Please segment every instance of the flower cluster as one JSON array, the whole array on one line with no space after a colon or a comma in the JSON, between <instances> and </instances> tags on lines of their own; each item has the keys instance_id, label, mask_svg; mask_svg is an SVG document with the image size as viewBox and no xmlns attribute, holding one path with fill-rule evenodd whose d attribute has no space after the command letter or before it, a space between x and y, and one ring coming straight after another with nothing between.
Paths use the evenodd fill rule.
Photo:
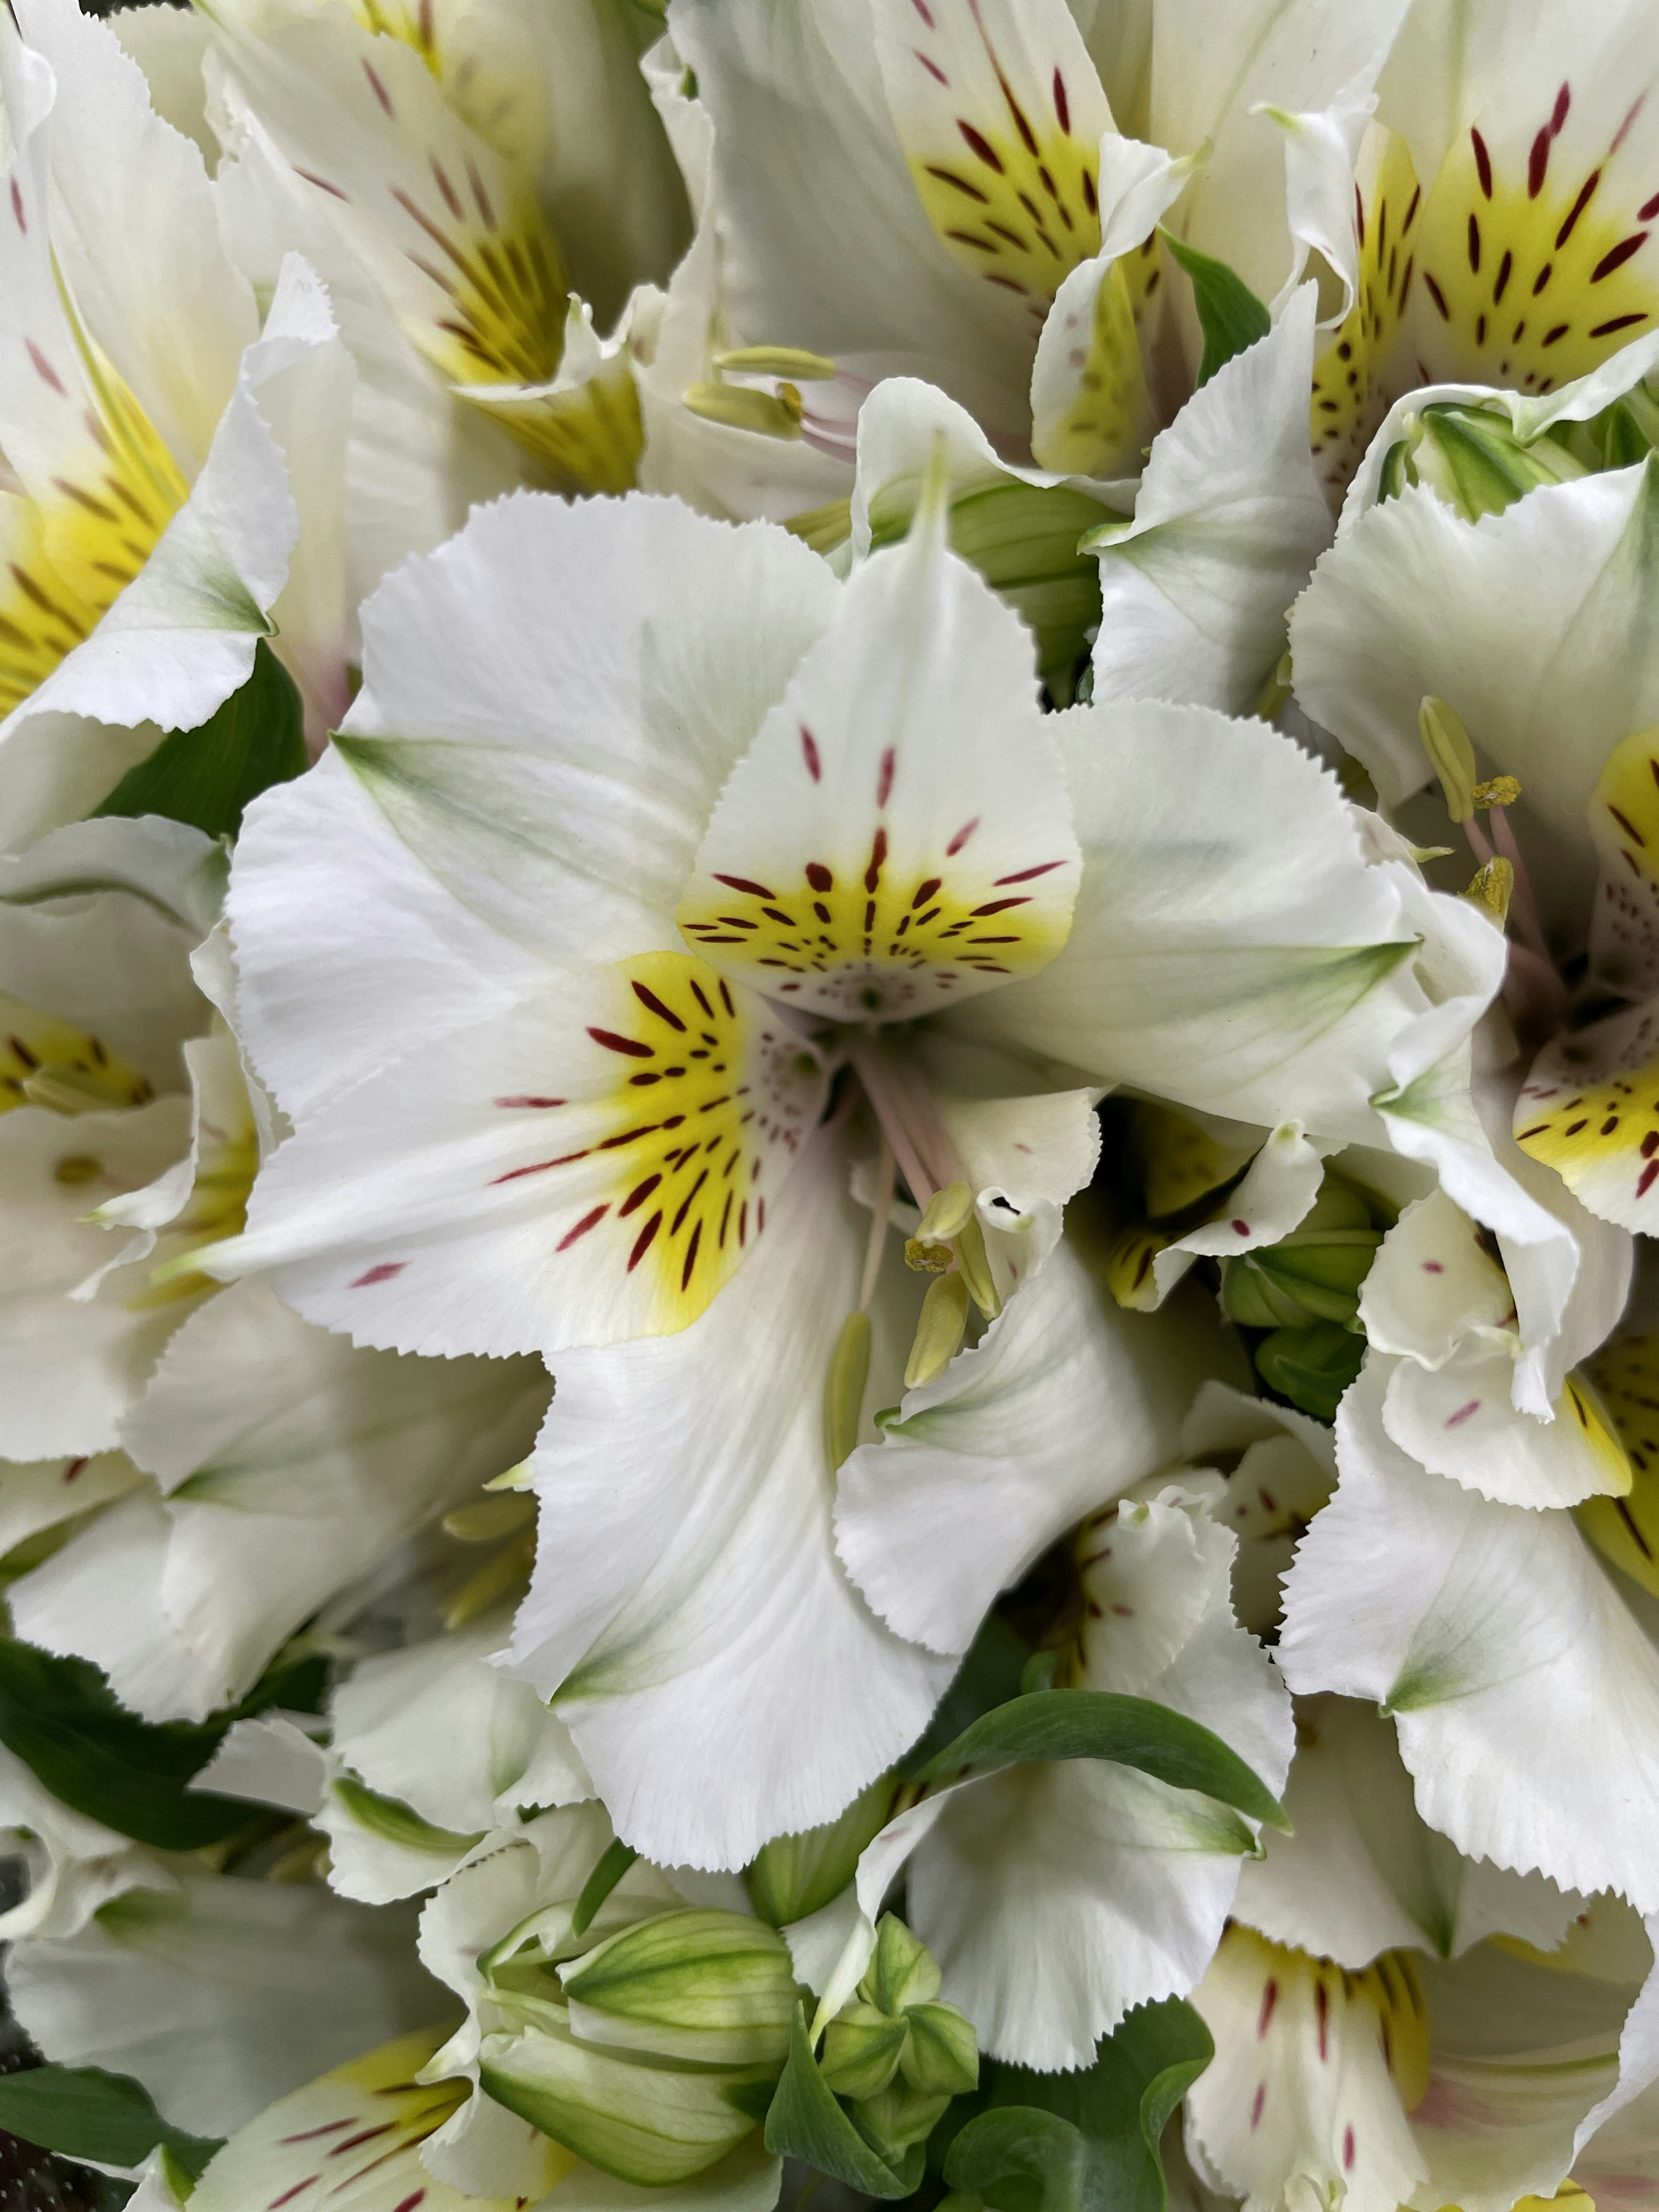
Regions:
<instances>
[{"instance_id":1,"label":"flower cluster","mask_svg":"<svg viewBox=\"0 0 1659 2212\"><path fill-rule=\"evenodd\" d=\"M100 2170L144 2212L764 2212L817 2185L957 2212L1634 2212L1659 2205L1659 12L1624 0L209 0L89 18L68 0L14 0L0 28L0 1784L8 2000L36 2051L0 2082L0 2130Z\"/></svg>"}]
</instances>

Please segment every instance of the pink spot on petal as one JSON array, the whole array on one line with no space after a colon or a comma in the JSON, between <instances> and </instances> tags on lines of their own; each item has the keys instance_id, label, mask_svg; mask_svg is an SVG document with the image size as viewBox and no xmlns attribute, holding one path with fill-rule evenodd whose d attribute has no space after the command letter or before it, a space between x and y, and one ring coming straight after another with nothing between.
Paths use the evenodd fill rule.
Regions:
<instances>
[{"instance_id":1,"label":"pink spot on petal","mask_svg":"<svg viewBox=\"0 0 1659 2212\"><path fill-rule=\"evenodd\" d=\"M1659 1173L1659 1161L1650 1161L1643 1170L1638 1181L1636 1194L1638 1198L1644 1196Z\"/></svg>"},{"instance_id":2,"label":"pink spot on petal","mask_svg":"<svg viewBox=\"0 0 1659 2212\"><path fill-rule=\"evenodd\" d=\"M1231 1224L1235 1232L1241 1237L1248 1236L1250 1232L1250 1227L1247 1221L1235 1217Z\"/></svg>"},{"instance_id":3,"label":"pink spot on petal","mask_svg":"<svg viewBox=\"0 0 1659 2212\"><path fill-rule=\"evenodd\" d=\"M88 1460L84 1455L72 1460L65 1466L62 1479L65 1484L72 1483L83 1470L88 1463Z\"/></svg>"},{"instance_id":4,"label":"pink spot on petal","mask_svg":"<svg viewBox=\"0 0 1659 2212\"><path fill-rule=\"evenodd\" d=\"M1355 2130L1350 2124L1345 2130L1343 2145L1343 2163L1345 2172L1352 2172L1354 2166L1356 2154Z\"/></svg>"},{"instance_id":5,"label":"pink spot on petal","mask_svg":"<svg viewBox=\"0 0 1659 2212\"><path fill-rule=\"evenodd\" d=\"M1259 2125L1264 2107L1267 2091L1267 2085L1264 2080L1258 2087L1252 2104L1250 2119L1250 2128L1253 2132Z\"/></svg>"},{"instance_id":6,"label":"pink spot on petal","mask_svg":"<svg viewBox=\"0 0 1659 2212\"><path fill-rule=\"evenodd\" d=\"M1482 1401L1480 1398L1468 1402L1445 1420L1444 1425L1448 1430L1459 1425L1480 1410Z\"/></svg>"},{"instance_id":7,"label":"pink spot on petal","mask_svg":"<svg viewBox=\"0 0 1659 2212\"><path fill-rule=\"evenodd\" d=\"M973 818L958 830L947 846L946 857L954 857L963 849L980 824L980 817Z\"/></svg>"},{"instance_id":8,"label":"pink spot on petal","mask_svg":"<svg viewBox=\"0 0 1659 2212\"><path fill-rule=\"evenodd\" d=\"M1437 1261L1429 1261L1422 1263L1423 1271L1439 1275L1444 1272L1443 1264Z\"/></svg>"},{"instance_id":9,"label":"pink spot on petal","mask_svg":"<svg viewBox=\"0 0 1659 2212\"><path fill-rule=\"evenodd\" d=\"M880 762L877 793L877 807L884 807L890 797L894 776L896 762L895 749L890 746L884 750Z\"/></svg>"},{"instance_id":10,"label":"pink spot on petal","mask_svg":"<svg viewBox=\"0 0 1659 2212\"><path fill-rule=\"evenodd\" d=\"M819 750L811 731L803 723L800 726L800 738L804 758L808 773L815 783L821 781L822 769Z\"/></svg>"},{"instance_id":11,"label":"pink spot on petal","mask_svg":"<svg viewBox=\"0 0 1659 2212\"><path fill-rule=\"evenodd\" d=\"M15 219L20 232L27 235L27 226L24 212L21 191L17 179L14 176L10 184L10 200Z\"/></svg>"},{"instance_id":12,"label":"pink spot on petal","mask_svg":"<svg viewBox=\"0 0 1659 2212\"><path fill-rule=\"evenodd\" d=\"M61 396L66 396L65 388L54 368L33 338L27 338L25 343L33 364L43 381Z\"/></svg>"},{"instance_id":13,"label":"pink spot on petal","mask_svg":"<svg viewBox=\"0 0 1659 2212\"><path fill-rule=\"evenodd\" d=\"M915 49L915 58L939 85L948 87L950 81L945 73L927 55L919 49Z\"/></svg>"},{"instance_id":14,"label":"pink spot on petal","mask_svg":"<svg viewBox=\"0 0 1659 2212\"><path fill-rule=\"evenodd\" d=\"M507 1109L551 1109L563 1106L567 1102L562 1098L532 1094L515 1094L495 1098L493 1103L496 1108Z\"/></svg>"},{"instance_id":15,"label":"pink spot on petal","mask_svg":"<svg viewBox=\"0 0 1659 2212\"><path fill-rule=\"evenodd\" d=\"M1266 2036L1278 2001L1279 1987L1276 1978L1269 1977L1265 1984L1256 2032L1259 2039Z\"/></svg>"},{"instance_id":16,"label":"pink spot on petal","mask_svg":"<svg viewBox=\"0 0 1659 2212\"><path fill-rule=\"evenodd\" d=\"M349 1285L353 1288L373 1286L393 1279L403 1272L408 1262L378 1263Z\"/></svg>"}]
</instances>

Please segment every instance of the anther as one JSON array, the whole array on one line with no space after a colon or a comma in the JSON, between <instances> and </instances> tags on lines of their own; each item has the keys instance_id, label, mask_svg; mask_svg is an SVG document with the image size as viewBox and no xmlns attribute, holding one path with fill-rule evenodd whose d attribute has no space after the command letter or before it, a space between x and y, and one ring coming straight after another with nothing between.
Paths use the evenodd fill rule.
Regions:
<instances>
[{"instance_id":1,"label":"anther","mask_svg":"<svg viewBox=\"0 0 1659 2212\"><path fill-rule=\"evenodd\" d=\"M1455 822L1466 823L1474 810L1477 769L1473 746L1461 720L1445 701L1427 694L1419 706L1419 727L1423 744L1442 785L1449 812Z\"/></svg>"},{"instance_id":2,"label":"anther","mask_svg":"<svg viewBox=\"0 0 1659 2212\"><path fill-rule=\"evenodd\" d=\"M829 1366L824 1391L824 1432L826 1452L831 1473L836 1473L856 1445L870 1363L872 1331L868 1314L854 1310L843 1322Z\"/></svg>"},{"instance_id":3,"label":"anther","mask_svg":"<svg viewBox=\"0 0 1659 2212\"><path fill-rule=\"evenodd\" d=\"M962 1344L969 1304L969 1286L962 1273L957 1270L931 1283L926 1295L904 1374L905 1388L915 1389L933 1381L943 1373Z\"/></svg>"},{"instance_id":4,"label":"anther","mask_svg":"<svg viewBox=\"0 0 1659 2212\"><path fill-rule=\"evenodd\" d=\"M1515 884L1514 869L1508 860L1497 856L1478 870L1463 896L1486 913L1501 929L1505 926Z\"/></svg>"}]
</instances>

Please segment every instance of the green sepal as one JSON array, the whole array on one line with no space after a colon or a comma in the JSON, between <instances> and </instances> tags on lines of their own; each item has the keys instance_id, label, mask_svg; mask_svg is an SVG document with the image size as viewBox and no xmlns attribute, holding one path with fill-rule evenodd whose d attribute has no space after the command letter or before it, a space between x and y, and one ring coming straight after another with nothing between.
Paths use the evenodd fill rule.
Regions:
<instances>
[{"instance_id":1,"label":"green sepal","mask_svg":"<svg viewBox=\"0 0 1659 2212\"><path fill-rule=\"evenodd\" d=\"M758 1917L777 1928L811 1915L839 1894L854 1875L861 1852L885 1823L890 1811L896 1778L890 1771L880 1777L849 1804L836 1820L805 1832L774 1838L763 1846L745 1876L750 1896Z\"/></svg>"},{"instance_id":2,"label":"green sepal","mask_svg":"<svg viewBox=\"0 0 1659 2212\"><path fill-rule=\"evenodd\" d=\"M13 1639L0 1638L0 1740L61 1802L121 1834L156 1849L186 1850L222 1841L259 1818L258 1807L246 1801L187 1791L186 1785L210 1760L234 1721L279 1703L295 1710L320 1696L327 1662L314 1657L271 1669L241 1705L201 1723L146 1723L118 1705L100 1670L83 1659L58 1656Z\"/></svg>"},{"instance_id":3,"label":"green sepal","mask_svg":"<svg viewBox=\"0 0 1659 2212\"><path fill-rule=\"evenodd\" d=\"M863 2136L824 2081L813 2056L804 2005L799 2005L792 2033L789 2056L768 2113L764 2134L765 2148L779 2155L797 2158L818 2172L874 2197L888 2202L911 2194L921 2183L925 2160L925 2145L919 2142L910 2146L897 2166L889 2163Z\"/></svg>"},{"instance_id":4,"label":"green sepal","mask_svg":"<svg viewBox=\"0 0 1659 2212\"><path fill-rule=\"evenodd\" d=\"M248 680L201 726L169 733L154 752L127 772L94 812L94 817L161 816L196 827L213 837L237 836L246 807L264 789L301 775L307 766L301 696L292 679L263 638L255 644L253 670Z\"/></svg>"},{"instance_id":5,"label":"green sepal","mask_svg":"<svg viewBox=\"0 0 1659 2212\"><path fill-rule=\"evenodd\" d=\"M599 1910L635 1860L638 1851L618 1838L613 1838L587 1877L580 1893L569 1925L572 1937L584 1935Z\"/></svg>"},{"instance_id":6,"label":"green sepal","mask_svg":"<svg viewBox=\"0 0 1659 2212\"><path fill-rule=\"evenodd\" d=\"M1194 1790L1275 1828L1289 1832L1290 1824L1279 1803L1250 1767L1218 1737L1200 1723L1154 1701L1108 1692L1063 1688L1021 1695L981 1717L928 1762L918 1778L937 1778L971 1766L981 1770L1030 1760L1097 1759L1135 1767L1173 1786Z\"/></svg>"},{"instance_id":7,"label":"green sepal","mask_svg":"<svg viewBox=\"0 0 1659 2212\"><path fill-rule=\"evenodd\" d=\"M1268 309L1226 264L1202 253L1164 230L1160 233L1168 249L1191 280L1204 343L1195 388L1201 388L1227 361L1267 335L1272 327Z\"/></svg>"},{"instance_id":8,"label":"green sepal","mask_svg":"<svg viewBox=\"0 0 1659 2212\"><path fill-rule=\"evenodd\" d=\"M0 2130L51 2153L106 2165L136 2167L159 2145L194 2183L222 2146L221 2142L189 2134L164 2120L143 2086L131 2077L100 2069L50 2064L0 2076Z\"/></svg>"},{"instance_id":9,"label":"green sepal","mask_svg":"<svg viewBox=\"0 0 1659 2212\"><path fill-rule=\"evenodd\" d=\"M944 2179L953 2191L973 2194L1000 2212L1165 2212L1169 2197L1158 2146L1176 2103L1212 2059L1214 2048L1200 2016L1182 2001L1173 1999L1137 2008L1097 2049L1094 2065L1081 2072L1043 2075L1008 2065L997 2068L988 2109L957 2131L944 2159Z\"/></svg>"}]
</instances>

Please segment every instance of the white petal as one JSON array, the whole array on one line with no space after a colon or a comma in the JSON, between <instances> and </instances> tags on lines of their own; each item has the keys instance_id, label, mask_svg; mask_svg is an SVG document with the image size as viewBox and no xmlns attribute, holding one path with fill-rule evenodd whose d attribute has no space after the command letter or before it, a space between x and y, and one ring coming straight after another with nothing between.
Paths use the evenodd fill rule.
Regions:
<instances>
[{"instance_id":1,"label":"white petal","mask_svg":"<svg viewBox=\"0 0 1659 2212\"><path fill-rule=\"evenodd\" d=\"M1312 362L1314 294L1304 287L1273 331L1224 364L1153 442L1130 527L1099 547L1103 611L1093 654L1097 699L1158 698L1194 702L1240 714L1251 713L1284 650L1285 612L1332 535L1329 512L1317 481L1308 442L1307 395Z\"/></svg>"},{"instance_id":2,"label":"white petal","mask_svg":"<svg viewBox=\"0 0 1659 2212\"><path fill-rule=\"evenodd\" d=\"M572 962L544 969L538 994L483 1027L447 1037L436 1070L423 1054L374 1074L311 1119L276 1152L255 1188L245 1236L210 1249L204 1263L223 1276L269 1269L279 1294L308 1318L369 1345L445 1356L529 1352L672 1333L692 1323L731 1280L760 1237L821 1112L828 1077L819 1053L769 1004L682 951L598 967Z\"/></svg>"},{"instance_id":3,"label":"white petal","mask_svg":"<svg viewBox=\"0 0 1659 2212\"><path fill-rule=\"evenodd\" d=\"M825 1139L787 1184L765 1241L702 1319L674 1338L565 1354L537 1458L542 1524L535 1579L514 1631L513 1669L550 1693L623 1836L664 1865L740 1866L767 1837L829 1820L918 1736L953 1667L899 1639L872 1615L835 1558L823 1429L824 1377L843 1318L854 1305L867 1218L842 1196L844 1169ZM891 1388L897 1346L881 1355L872 1389Z\"/></svg>"},{"instance_id":4,"label":"white petal","mask_svg":"<svg viewBox=\"0 0 1659 2212\"><path fill-rule=\"evenodd\" d=\"M1625 1450L1583 1391L1571 1382L1547 1423L1515 1407L1511 1399L1515 1364L1509 1350L1473 1345L1433 1371L1407 1358L1397 1361L1386 1385L1381 1419L1390 1439L1425 1468L1506 1505L1565 1509L1596 1495L1620 1496L1628 1489L1632 1473Z\"/></svg>"},{"instance_id":5,"label":"white petal","mask_svg":"<svg viewBox=\"0 0 1659 2212\"><path fill-rule=\"evenodd\" d=\"M1235 1911L1237 1918L1282 1944L1293 1945L1357 1972L1391 1948L1427 1948L1446 1958L1457 1956L1498 1931L1549 1951L1560 1942L1583 1901L1537 1875L1522 1876L1458 1855L1449 1841L1425 1826L1414 1808L1410 1778L1401 1763L1392 1728L1363 1704L1341 1698L1303 1700L1297 1711L1297 1753L1284 1801L1295 1832L1265 1834L1266 1857L1243 1866Z\"/></svg>"},{"instance_id":6,"label":"white petal","mask_svg":"<svg viewBox=\"0 0 1659 2212\"><path fill-rule=\"evenodd\" d=\"M19 1943L9 1954L9 1987L18 2014L44 2052L58 2063L95 2066L137 2077L173 2124L210 2136L237 2124L313 2074L319 2063L347 2058L430 2016L434 1991L411 1956L409 1921L398 1912L371 1913L319 1889L226 1877L192 1879L180 1898L133 1891L69 1942Z\"/></svg>"},{"instance_id":7,"label":"white petal","mask_svg":"<svg viewBox=\"0 0 1659 2212\"><path fill-rule=\"evenodd\" d=\"M135 1887L165 1893L178 1888L178 1877L155 1854L58 1802L37 1779L30 1769L10 1751L0 1749L0 1820L8 1850L20 1862L27 1893L0 1918L0 1934L8 1942L30 1936L54 1942L76 1935L108 1901Z\"/></svg>"},{"instance_id":8,"label":"white petal","mask_svg":"<svg viewBox=\"0 0 1659 2212\"><path fill-rule=\"evenodd\" d=\"M935 503L919 514L905 544L872 556L847 586L832 629L809 653L720 796L676 914L684 940L724 972L814 1017L870 1022L909 1019L1005 983L1051 961L1064 941L1077 884L1078 858L1059 752L1038 712L1030 635L971 568L944 549L943 514Z\"/></svg>"},{"instance_id":9,"label":"white petal","mask_svg":"<svg viewBox=\"0 0 1659 2212\"><path fill-rule=\"evenodd\" d=\"M1374 1360L1345 1398L1337 1425L1342 1483L1303 1543L1288 1581L1280 1663L1297 1693L1329 1689L1385 1705L1396 1717L1401 1756L1415 1779L1419 1811L1464 1852L1519 1871L1539 1869L1565 1888L1619 1887L1644 1911L1659 1900L1648 1839L1659 1796L1659 1656L1632 1608L1638 1595L1615 1584L1567 1515L1497 1504L1418 1468L1389 1440L1379 1419L1386 1365Z\"/></svg>"},{"instance_id":10,"label":"white petal","mask_svg":"<svg viewBox=\"0 0 1659 2212\"><path fill-rule=\"evenodd\" d=\"M1277 1243L1297 1226L1316 1200L1324 1170L1323 1158L1308 1140L1300 1121L1289 1121L1270 1133L1228 1199L1224 1219L1200 1224L1158 1252L1152 1261L1153 1280L1160 1303L1198 1256L1223 1257Z\"/></svg>"},{"instance_id":11,"label":"white petal","mask_svg":"<svg viewBox=\"0 0 1659 2212\"><path fill-rule=\"evenodd\" d=\"M1503 1271L1482 1248L1475 1224L1441 1191L1408 1205L1384 1239L1361 1291L1359 1314L1370 1345L1380 1352L1406 1355L1426 1368L1438 1368L1453 1356L1467 1333L1500 1330L1511 1317L1514 1300Z\"/></svg>"},{"instance_id":12,"label":"white petal","mask_svg":"<svg viewBox=\"0 0 1659 2212\"><path fill-rule=\"evenodd\" d=\"M1121 702L1057 717L1085 872L1066 947L1047 969L950 1017L968 1033L992 1035L1109 1082L1126 1081L1176 1102L1273 1127L1295 1115L1323 1135L1370 1133L1370 1097L1384 1085L1389 1054L1428 1002L1412 969L1407 933L1443 957L1473 910L1445 915L1398 862L1368 866L1333 781L1279 733L1194 706ZM1498 984L1502 942L1488 929L1492 945L1483 985L1488 997Z\"/></svg>"},{"instance_id":13,"label":"white petal","mask_svg":"<svg viewBox=\"0 0 1659 2212\"><path fill-rule=\"evenodd\" d=\"M855 1582L895 1631L944 1654L964 1652L999 1589L1013 1585L1066 1528L1174 1455L1178 1421L1207 1362L1206 1332L1197 1311L1172 1306L1161 1316L1123 1313L1064 1242L994 1322L978 1348L958 1354L938 1381L908 1392L879 1444L860 1446L841 1469L836 1517L837 1547Z\"/></svg>"}]
</instances>

